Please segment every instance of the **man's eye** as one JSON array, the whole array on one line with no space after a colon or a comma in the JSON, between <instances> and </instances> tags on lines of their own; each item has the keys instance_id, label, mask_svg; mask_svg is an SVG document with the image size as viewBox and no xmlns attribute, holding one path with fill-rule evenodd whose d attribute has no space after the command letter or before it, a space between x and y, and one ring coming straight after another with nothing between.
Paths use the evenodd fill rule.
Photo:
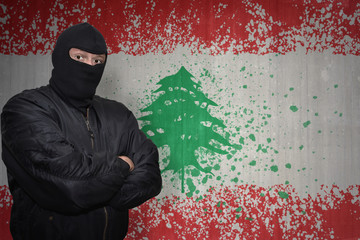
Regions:
<instances>
[{"instance_id":1,"label":"man's eye","mask_svg":"<svg viewBox=\"0 0 360 240\"><path fill-rule=\"evenodd\" d=\"M74 57L78 60L81 60L83 58L79 55L77 55Z\"/></svg>"},{"instance_id":2,"label":"man's eye","mask_svg":"<svg viewBox=\"0 0 360 240\"><path fill-rule=\"evenodd\" d=\"M102 64L103 63L102 60L96 59L95 58L95 63L98 64Z\"/></svg>"}]
</instances>

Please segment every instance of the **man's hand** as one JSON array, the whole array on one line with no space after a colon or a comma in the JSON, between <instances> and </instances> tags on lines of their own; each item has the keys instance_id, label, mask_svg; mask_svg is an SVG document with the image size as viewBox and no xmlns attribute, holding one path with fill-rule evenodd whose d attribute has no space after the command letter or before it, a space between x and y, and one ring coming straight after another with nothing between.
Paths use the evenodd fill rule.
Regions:
<instances>
[{"instance_id":1,"label":"man's hand","mask_svg":"<svg viewBox=\"0 0 360 240\"><path fill-rule=\"evenodd\" d=\"M130 168L129 170L130 172L134 170L134 166L135 167L133 162L129 157L125 156L119 156L117 157L129 164Z\"/></svg>"}]
</instances>

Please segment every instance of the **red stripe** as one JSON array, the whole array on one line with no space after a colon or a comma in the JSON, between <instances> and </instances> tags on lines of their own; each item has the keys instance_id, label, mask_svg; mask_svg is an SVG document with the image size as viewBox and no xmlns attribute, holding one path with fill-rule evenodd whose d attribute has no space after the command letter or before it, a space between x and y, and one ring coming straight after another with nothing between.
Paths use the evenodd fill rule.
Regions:
<instances>
[{"instance_id":1,"label":"red stripe","mask_svg":"<svg viewBox=\"0 0 360 240\"><path fill-rule=\"evenodd\" d=\"M4 185L0 187L0 233L1 239L5 240L9 240L12 239L11 236L9 227L10 221L10 217L12 202L12 197L9 190L8 186Z\"/></svg>"},{"instance_id":2,"label":"red stripe","mask_svg":"<svg viewBox=\"0 0 360 240\"><path fill-rule=\"evenodd\" d=\"M321 52L329 50L335 54L347 54L360 55L359 22L360 0L331 0L323 1L311 0L307 1L285 0L223 0L219 1L201 0L162 0L100 1L77 4L72 1L59 1L53 0L43 1L3 0L0 9L1 30L0 35L0 45L1 53L6 54L26 55L30 53L43 54L50 52L59 33L71 25L86 20L99 29L104 35L112 53L124 52L128 54L139 55L150 53L170 53L175 50L177 46L188 46L195 54L208 50L213 54L225 53L230 51L235 54L244 53L262 54L275 53L285 53L295 51L300 47L304 47L307 52Z\"/></svg>"},{"instance_id":3,"label":"red stripe","mask_svg":"<svg viewBox=\"0 0 360 240\"><path fill-rule=\"evenodd\" d=\"M360 210L359 201L360 185L349 186L346 190L340 190L337 186L327 187L322 185L321 192L314 197L308 196L304 198L300 197L292 186L276 185L269 188L247 185L211 188L201 199L188 198L183 200L175 196L170 196L160 200L153 199L137 208L130 211L130 224L128 234L128 239L140 239L146 237L150 239L173 239L234 239L238 236L242 239L358 239L360 235ZM11 239L9 229L10 208L12 201L7 186L0 186L0 193L0 220L0 236L5 240ZM280 193L286 193L286 198L280 196Z\"/></svg>"},{"instance_id":4,"label":"red stripe","mask_svg":"<svg viewBox=\"0 0 360 240\"><path fill-rule=\"evenodd\" d=\"M300 197L291 185L277 185L267 188L251 185L240 185L231 187L221 186L209 189L208 193L200 199L189 198L182 200L173 195L160 200L152 200L130 212L131 221L127 239L141 239L145 237L149 239L340 239L358 239L360 235L360 207L358 202L360 185L349 186L346 190L341 190L336 186L328 187L322 186L320 192L317 196Z\"/></svg>"}]
</instances>

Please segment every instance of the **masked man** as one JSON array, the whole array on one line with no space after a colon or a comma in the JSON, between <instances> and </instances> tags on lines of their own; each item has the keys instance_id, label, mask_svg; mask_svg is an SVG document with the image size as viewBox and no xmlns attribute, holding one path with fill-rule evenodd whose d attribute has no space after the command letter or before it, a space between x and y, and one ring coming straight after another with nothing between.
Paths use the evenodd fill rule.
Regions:
<instances>
[{"instance_id":1,"label":"masked man","mask_svg":"<svg viewBox=\"0 0 360 240\"><path fill-rule=\"evenodd\" d=\"M96 96L95 92L102 76L107 59L107 49L105 41L99 31L86 22L68 28L59 37L52 55L53 69L49 85L31 90L27 90L11 98L4 107L1 116L2 148L2 158L7 168L9 185L13 198L10 227L14 239L54 240L59 239L73 240L110 239L124 239L128 226L128 209L138 206L159 193L162 185L158 161L158 152L156 147L139 129L136 118L123 104Z\"/></svg>"}]
</instances>

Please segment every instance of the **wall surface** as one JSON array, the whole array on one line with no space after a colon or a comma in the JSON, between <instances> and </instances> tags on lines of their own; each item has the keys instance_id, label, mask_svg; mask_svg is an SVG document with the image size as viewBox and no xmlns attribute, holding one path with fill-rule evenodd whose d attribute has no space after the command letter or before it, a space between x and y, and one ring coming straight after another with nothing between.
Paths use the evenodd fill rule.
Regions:
<instances>
[{"instance_id":1,"label":"wall surface","mask_svg":"<svg viewBox=\"0 0 360 240\"><path fill-rule=\"evenodd\" d=\"M130 211L129 239L360 239L360 147L360 1L311 0L307 1L285 0L242 0L189 0L85 1L81 4L75 4L70 1L23 1L3 0L0 5L0 108L13 95L23 90L47 84L51 75L51 54L56 38L64 29L76 23L87 21L102 32L107 42L110 53L102 80L96 94L125 103L138 118L141 129L158 145L164 186L161 195ZM8 228L12 201L7 185L6 167L0 162L0 235L3 240L11 239Z\"/></svg>"}]
</instances>

